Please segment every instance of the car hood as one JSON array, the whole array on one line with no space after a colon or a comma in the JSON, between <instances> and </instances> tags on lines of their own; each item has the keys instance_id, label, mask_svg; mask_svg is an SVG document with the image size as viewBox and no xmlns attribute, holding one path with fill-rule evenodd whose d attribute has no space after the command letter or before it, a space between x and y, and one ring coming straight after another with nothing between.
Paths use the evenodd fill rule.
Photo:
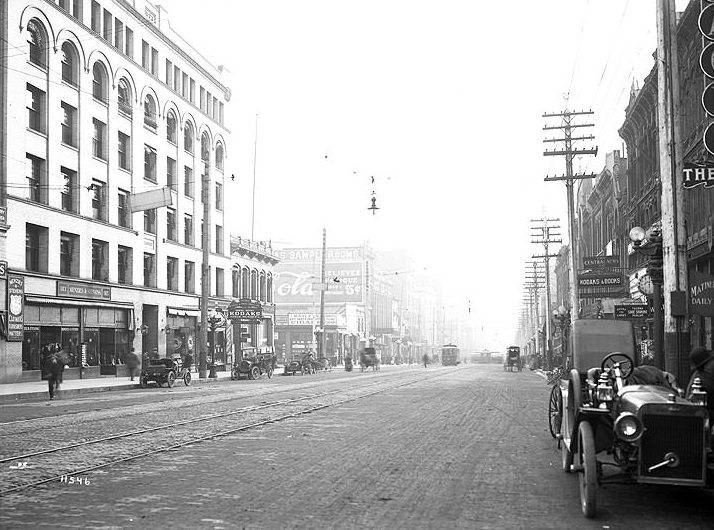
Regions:
<instances>
[{"instance_id":1,"label":"car hood","mask_svg":"<svg viewBox=\"0 0 714 530\"><path fill-rule=\"evenodd\" d=\"M675 403L678 405L697 407L693 403L677 395L676 391L664 387L651 385L627 385L618 391L618 395L622 404L625 409L635 412L645 405ZM675 396L673 401L671 396Z\"/></svg>"}]
</instances>

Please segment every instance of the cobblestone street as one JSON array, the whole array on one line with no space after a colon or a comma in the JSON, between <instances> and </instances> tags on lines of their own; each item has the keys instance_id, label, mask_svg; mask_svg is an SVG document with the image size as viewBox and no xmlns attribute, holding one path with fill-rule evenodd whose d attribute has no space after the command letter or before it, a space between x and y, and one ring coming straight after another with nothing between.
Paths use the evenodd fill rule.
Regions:
<instances>
[{"instance_id":1,"label":"cobblestone street","mask_svg":"<svg viewBox=\"0 0 714 530\"><path fill-rule=\"evenodd\" d=\"M559 452L547 429L548 387L536 372L506 373L497 365L469 365L452 368L385 367L382 371L351 375L350 382L375 383L416 380L380 393L227 436L103 468L83 476L83 484L56 481L3 496L0 524L3 528L331 528L636 528L709 528L714 514L713 494L685 488L610 486L600 489L598 518L588 521L580 513L577 477L561 472ZM240 407L256 401L275 401L267 389L297 394L301 385L312 385L303 394L348 387L343 373L296 378L278 377L251 386L248 382L222 385L209 401L222 402L235 391ZM53 428L53 439L71 433L86 412L55 420L64 426ZM173 407L190 398L187 392L175 394ZM112 441L93 448L96 452L112 452ZM171 430L159 436L162 443L171 444Z\"/></svg>"}]
</instances>

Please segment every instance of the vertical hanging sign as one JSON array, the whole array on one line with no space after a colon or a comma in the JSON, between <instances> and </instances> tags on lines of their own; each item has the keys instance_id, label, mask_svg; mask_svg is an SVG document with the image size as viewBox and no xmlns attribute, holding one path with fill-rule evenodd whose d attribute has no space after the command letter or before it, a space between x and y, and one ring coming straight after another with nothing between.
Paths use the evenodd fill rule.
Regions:
<instances>
[{"instance_id":1,"label":"vertical hanging sign","mask_svg":"<svg viewBox=\"0 0 714 530\"><path fill-rule=\"evenodd\" d=\"M8 303L8 311L7 338L8 342L19 342L23 341L24 331L24 277L9 275L7 281Z\"/></svg>"}]
</instances>

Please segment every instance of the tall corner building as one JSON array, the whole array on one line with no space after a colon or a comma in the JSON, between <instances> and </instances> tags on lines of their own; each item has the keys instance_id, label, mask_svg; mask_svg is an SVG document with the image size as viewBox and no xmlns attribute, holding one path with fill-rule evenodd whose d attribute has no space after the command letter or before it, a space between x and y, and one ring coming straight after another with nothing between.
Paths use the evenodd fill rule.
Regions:
<instances>
[{"instance_id":1,"label":"tall corner building","mask_svg":"<svg viewBox=\"0 0 714 530\"><path fill-rule=\"evenodd\" d=\"M231 92L224 82L225 69L213 66L170 28L166 10L145 0L7 0L0 3L0 90L2 94L0 189L0 383L40 380L42 356L59 347L70 353L65 378L124 374L123 357L132 349L172 357L198 352L204 207L203 200L208 200L210 307L225 307L230 300L230 240L225 216L226 162L230 134L224 119Z\"/></svg>"}]
</instances>

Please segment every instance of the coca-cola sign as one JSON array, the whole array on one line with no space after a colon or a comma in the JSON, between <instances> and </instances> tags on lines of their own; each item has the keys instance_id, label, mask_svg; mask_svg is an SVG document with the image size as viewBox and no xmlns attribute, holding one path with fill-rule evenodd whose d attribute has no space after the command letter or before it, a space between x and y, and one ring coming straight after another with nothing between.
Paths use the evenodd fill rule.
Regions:
<instances>
[{"instance_id":1,"label":"coca-cola sign","mask_svg":"<svg viewBox=\"0 0 714 530\"><path fill-rule=\"evenodd\" d=\"M362 302L363 284L362 266L360 262L342 263L327 263L325 273L325 283L320 282L321 278L319 266L315 267L312 263L291 263L280 263L274 269L275 299L276 303L297 303L302 304L319 303L319 295L321 287L326 285L325 296L326 303Z\"/></svg>"}]
</instances>

